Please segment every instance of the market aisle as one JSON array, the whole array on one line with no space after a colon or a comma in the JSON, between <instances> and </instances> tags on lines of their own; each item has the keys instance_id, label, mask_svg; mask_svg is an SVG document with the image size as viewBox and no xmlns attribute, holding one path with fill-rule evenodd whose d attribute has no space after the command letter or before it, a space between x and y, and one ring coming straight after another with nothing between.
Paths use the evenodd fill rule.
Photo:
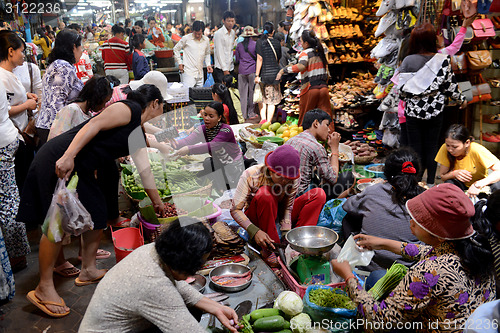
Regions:
<instances>
[{"instance_id":1,"label":"market aisle","mask_svg":"<svg viewBox=\"0 0 500 333\"><path fill-rule=\"evenodd\" d=\"M57 290L71 309L71 313L65 317L57 319L51 318L45 314L26 300L26 294L35 288L39 279L38 274L38 247L41 234L37 231L32 231L28 235L32 251L27 257L28 267L21 271L15 274L16 294L13 300L6 304L0 307L0 333L19 332L21 329L23 333L40 332L54 333L61 332L77 332L81 321L95 289L97 285L96 284L83 287L78 287L74 285L74 278L63 278L56 274L54 280ZM103 260L98 260L98 268L111 268L115 263L115 257L110 232L106 230L102 239L100 247L112 253L110 258ZM69 245L65 247L66 258L77 267L82 267L77 258L78 252L78 241L75 240Z\"/></svg>"}]
</instances>

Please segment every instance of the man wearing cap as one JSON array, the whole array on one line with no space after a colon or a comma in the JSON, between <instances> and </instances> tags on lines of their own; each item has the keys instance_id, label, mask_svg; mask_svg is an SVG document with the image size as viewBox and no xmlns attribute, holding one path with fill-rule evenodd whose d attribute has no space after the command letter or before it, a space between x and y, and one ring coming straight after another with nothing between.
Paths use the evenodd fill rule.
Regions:
<instances>
[{"instance_id":1,"label":"man wearing cap","mask_svg":"<svg viewBox=\"0 0 500 333\"><path fill-rule=\"evenodd\" d=\"M316 225L322 208L327 199L322 189L313 189L305 194L296 198L300 175L300 155L294 148L288 145L283 145L266 155L264 165L256 165L244 171L239 181L230 211L232 216L249 234L251 239L258 245L263 248L263 257L271 255L267 250L275 248L273 243L280 243L280 232L282 236L294 227Z\"/></svg>"},{"instance_id":2,"label":"man wearing cap","mask_svg":"<svg viewBox=\"0 0 500 333\"><path fill-rule=\"evenodd\" d=\"M214 78L215 82L222 83L223 76L230 74L230 72L234 70L233 53L233 49L235 45L236 34L233 28L235 24L235 14L231 11L226 11L223 15L223 27L216 31L213 38L214 44L214 62L215 60Z\"/></svg>"},{"instance_id":3,"label":"man wearing cap","mask_svg":"<svg viewBox=\"0 0 500 333\"><path fill-rule=\"evenodd\" d=\"M205 24L201 21L194 21L192 28L193 32L183 37L174 47L174 55L176 60L179 65L179 70L182 74L182 82L189 87L202 87L204 83L204 74L203 70L204 62L207 66L207 72L212 74L213 70L211 64L209 38L203 35ZM183 51L183 54L181 58L181 51Z\"/></svg>"},{"instance_id":4,"label":"man wearing cap","mask_svg":"<svg viewBox=\"0 0 500 333\"><path fill-rule=\"evenodd\" d=\"M360 312L366 318L365 329L372 323L384 323L393 327L403 324L405 329L412 331L422 330L428 332L462 332L466 320L479 305L496 299L496 290L493 263L493 255L487 245L487 239L475 232L469 220L475 212L472 202L457 186L445 183L436 186L407 201L406 207L411 217L410 226L413 234L426 245L412 244L360 234L354 237L358 246L371 250L387 250L401 255L408 260L419 261L412 266L398 285L382 302L378 302L374 297L359 286L348 262L331 261L332 267L336 273L346 280L348 293L352 300L359 305ZM423 327L410 326L418 321L422 321Z\"/></svg>"}]
</instances>

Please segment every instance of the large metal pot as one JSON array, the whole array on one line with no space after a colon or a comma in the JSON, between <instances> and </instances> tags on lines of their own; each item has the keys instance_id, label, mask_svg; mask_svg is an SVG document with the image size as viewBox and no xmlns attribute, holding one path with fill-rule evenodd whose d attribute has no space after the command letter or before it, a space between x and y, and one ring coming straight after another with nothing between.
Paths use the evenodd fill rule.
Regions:
<instances>
[{"instance_id":1,"label":"large metal pot","mask_svg":"<svg viewBox=\"0 0 500 333\"><path fill-rule=\"evenodd\" d=\"M303 227L298 227L291 230L286 234L286 238L292 249L293 249L304 254L313 255L320 255L331 250L339 238L338 234L329 228L317 226L305 226Z\"/></svg>"}]
</instances>

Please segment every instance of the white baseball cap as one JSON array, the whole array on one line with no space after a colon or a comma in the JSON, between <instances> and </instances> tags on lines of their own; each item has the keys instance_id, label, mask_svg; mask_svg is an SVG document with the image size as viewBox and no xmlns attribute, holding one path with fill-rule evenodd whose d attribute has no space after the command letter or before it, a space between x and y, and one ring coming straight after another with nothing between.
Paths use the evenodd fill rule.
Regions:
<instances>
[{"instance_id":1,"label":"white baseball cap","mask_svg":"<svg viewBox=\"0 0 500 333\"><path fill-rule=\"evenodd\" d=\"M382 0L382 1L379 8L376 13L376 16L382 16L394 8L396 1L397 0Z\"/></svg>"},{"instance_id":2,"label":"white baseball cap","mask_svg":"<svg viewBox=\"0 0 500 333\"><path fill-rule=\"evenodd\" d=\"M168 101L174 97L167 93L168 81L164 74L158 71L149 71L143 78L139 80L130 81L129 85L132 90L136 90L142 85L146 84L150 84L156 86L160 91L165 101Z\"/></svg>"},{"instance_id":3,"label":"white baseball cap","mask_svg":"<svg viewBox=\"0 0 500 333\"><path fill-rule=\"evenodd\" d=\"M386 31L389 27L395 23L396 23L397 17L397 13L394 11L389 11L385 16L381 18L378 26L375 33L375 37L378 37Z\"/></svg>"}]
</instances>

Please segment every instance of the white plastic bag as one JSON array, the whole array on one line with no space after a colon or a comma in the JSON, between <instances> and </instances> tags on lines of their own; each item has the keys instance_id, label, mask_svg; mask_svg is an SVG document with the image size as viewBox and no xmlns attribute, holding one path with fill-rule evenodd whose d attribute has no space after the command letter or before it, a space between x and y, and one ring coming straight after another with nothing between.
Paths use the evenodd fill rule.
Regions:
<instances>
[{"instance_id":1,"label":"white plastic bag","mask_svg":"<svg viewBox=\"0 0 500 333\"><path fill-rule=\"evenodd\" d=\"M253 102L254 104L259 103L261 103L263 99L263 96L260 83L259 83L255 84L255 85L253 97Z\"/></svg>"},{"instance_id":2,"label":"white plastic bag","mask_svg":"<svg viewBox=\"0 0 500 333\"><path fill-rule=\"evenodd\" d=\"M337 259L339 262L348 261L352 270L356 266L365 266L369 265L375 253L374 251L368 250L360 251L354 240L352 234L345 243Z\"/></svg>"},{"instance_id":3,"label":"white plastic bag","mask_svg":"<svg viewBox=\"0 0 500 333\"><path fill-rule=\"evenodd\" d=\"M43 233L47 236L50 241L55 243L61 241L65 233L70 235L77 236L88 230L92 230L94 226L90 214L85 208L76 196L76 184L79 178L72 178L67 188L64 179L59 179L48 211L42 229Z\"/></svg>"}]
</instances>

